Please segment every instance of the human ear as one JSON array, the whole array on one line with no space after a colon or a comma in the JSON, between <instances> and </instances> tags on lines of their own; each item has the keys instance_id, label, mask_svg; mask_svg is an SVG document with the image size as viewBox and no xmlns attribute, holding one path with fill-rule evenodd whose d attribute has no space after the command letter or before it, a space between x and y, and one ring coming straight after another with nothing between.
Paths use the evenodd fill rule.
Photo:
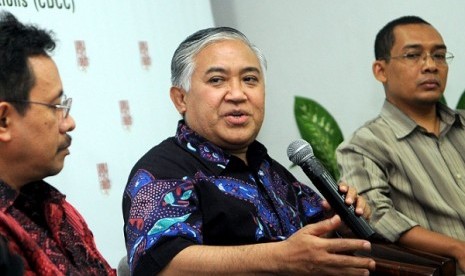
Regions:
<instances>
[{"instance_id":1,"label":"human ear","mask_svg":"<svg viewBox=\"0 0 465 276\"><path fill-rule=\"evenodd\" d=\"M10 115L12 107L8 103L4 102L0 102L0 142L6 142L10 140L11 139L11 135L10 130L11 129L10 124L10 120L11 116Z\"/></svg>"},{"instance_id":2,"label":"human ear","mask_svg":"<svg viewBox=\"0 0 465 276\"><path fill-rule=\"evenodd\" d=\"M185 113L187 108L186 109L186 104L185 100L186 96L186 92L181 88L172 86L170 90L170 97L172 101L179 113L180 113L183 117Z\"/></svg>"},{"instance_id":3,"label":"human ear","mask_svg":"<svg viewBox=\"0 0 465 276\"><path fill-rule=\"evenodd\" d=\"M377 60L373 63L372 68L372 70L375 78L379 81L383 83L384 83L387 81L386 72L386 61L382 60Z\"/></svg>"}]
</instances>

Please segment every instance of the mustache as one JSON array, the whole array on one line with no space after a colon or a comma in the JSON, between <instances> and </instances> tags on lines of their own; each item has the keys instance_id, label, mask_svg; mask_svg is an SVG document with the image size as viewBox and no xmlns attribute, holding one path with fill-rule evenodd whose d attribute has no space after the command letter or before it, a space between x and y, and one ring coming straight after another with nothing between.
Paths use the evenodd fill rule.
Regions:
<instances>
[{"instance_id":1,"label":"mustache","mask_svg":"<svg viewBox=\"0 0 465 276\"><path fill-rule=\"evenodd\" d=\"M58 150L60 151L65 149L71 146L72 142L72 137L68 134L66 134L65 137L65 141L60 145Z\"/></svg>"},{"instance_id":2,"label":"mustache","mask_svg":"<svg viewBox=\"0 0 465 276\"><path fill-rule=\"evenodd\" d=\"M434 83L438 85L441 85L441 83L439 79L435 78L425 78L423 79L422 79L418 82L420 85L430 83Z\"/></svg>"}]
</instances>

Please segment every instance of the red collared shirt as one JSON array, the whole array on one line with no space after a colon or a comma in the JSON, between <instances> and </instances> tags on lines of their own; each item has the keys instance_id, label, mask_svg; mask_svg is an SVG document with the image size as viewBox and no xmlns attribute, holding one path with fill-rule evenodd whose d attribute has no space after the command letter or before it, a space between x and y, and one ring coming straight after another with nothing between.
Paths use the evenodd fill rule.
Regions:
<instances>
[{"instance_id":1,"label":"red collared shirt","mask_svg":"<svg viewBox=\"0 0 465 276\"><path fill-rule=\"evenodd\" d=\"M56 189L44 181L38 181L26 185L18 192L0 180L0 234L7 238L9 250L21 256L24 264L25 275L116 275L115 271L109 265L96 248L93 236L82 216L65 200L65 196Z\"/></svg>"}]
</instances>

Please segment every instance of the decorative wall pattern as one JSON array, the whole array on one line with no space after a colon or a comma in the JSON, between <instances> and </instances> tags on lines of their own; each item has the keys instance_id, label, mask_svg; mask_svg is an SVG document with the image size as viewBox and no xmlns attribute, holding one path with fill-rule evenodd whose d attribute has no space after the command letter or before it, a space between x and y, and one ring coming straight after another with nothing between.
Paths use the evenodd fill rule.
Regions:
<instances>
[{"instance_id":1,"label":"decorative wall pattern","mask_svg":"<svg viewBox=\"0 0 465 276\"><path fill-rule=\"evenodd\" d=\"M72 133L73 142L62 173L48 180L66 194L69 201L75 205L86 219L104 256L114 267L125 253L121 209L122 194L131 167L148 149L174 134L179 116L169 98L171 56L178 45L186 36L200 29L216 25L236 27L247 35L265 54L268 60L266 113L259 140L265 144L273 157L285 165L290 165L285 150L290 142L300 137L293 113L294 97L298 95L315 99L333 114L346 138L363 122L377 115L384 98L382 87L372 76L373 42L376 32L390 20L401 15L414 14L424 17L439 29L450 50L456 57L450 67L446 98L453 107L465 88L463 81L465 38L455 27L465 25L465 2L461 0L448 0L446 4L433 0L345 1L295 0L268 0L265 6L261 1L239 0L143 0L135 1L85 0L0 0L0 8L13 12L19 19L54 30L59 41L54 57L59 68L66 95L73 97L72 115L78 125ZM307 178L297 169L291 171L303 182Z\"/></svg>"},{"instance_id":2,"label":"decorative wall pattern","mask_svg":"<svg viewBox=\"0 0 465 276\"><path fill-rule=\"evenodd\" d=\"M170 78L170 59L176 47L186 36L199 29L213 26L209 0L185 1L181 0L121 1L100 0L96 1L80 0L0 0L0 10L10 11L22 21L36 24L43 28L53 30L58 41L53 57L58 66L66 94L74 99L71 114L76 122L76 129L72 132L73 142L63 172L46 180L67 195L67 199L81 212L94 234L97 246L113 267L117 266L120 259L126 254L124 242L121 204L123 191L131 168L138 159L153 146L169 136L174 135L179 116L169 98Z\"/></svg>"}]
</instances>

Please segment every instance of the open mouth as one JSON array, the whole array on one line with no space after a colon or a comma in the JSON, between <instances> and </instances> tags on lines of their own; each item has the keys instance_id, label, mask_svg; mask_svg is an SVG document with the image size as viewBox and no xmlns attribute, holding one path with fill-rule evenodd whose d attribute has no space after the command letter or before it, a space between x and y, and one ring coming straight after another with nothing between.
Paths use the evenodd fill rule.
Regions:
<instances>
[{"instance_id":1,"label":"open mouth","mask_svg":"<svg viewBox=\"0 0 465 276\"><path fill-rule=\"evenodd\" d=\"M227 113L226 116L225 116L229 123L234 124L241 124L245 123L249 116L250 115L245 112L241 111L232 111L234 112Z\"/></svg>"},{"instance_id":2,"label":"open mouth","mask_svg":"<svg viewBox=\"0 0 465 276\"><path fill-rule=\"evenodd\" d=\"M229 115L229 116L238 117L244 116L245 114L241 112L234 112L230 114Z\"/></svg>"}]
</instances>

